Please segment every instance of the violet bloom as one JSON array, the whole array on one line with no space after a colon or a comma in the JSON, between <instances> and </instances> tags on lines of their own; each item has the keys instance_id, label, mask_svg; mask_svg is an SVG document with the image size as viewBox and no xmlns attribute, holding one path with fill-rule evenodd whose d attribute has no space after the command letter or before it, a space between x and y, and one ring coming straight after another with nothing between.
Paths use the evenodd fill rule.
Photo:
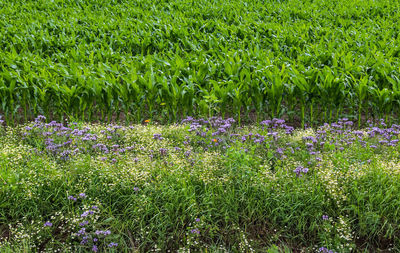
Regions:
<instances>
[{"instance_id":1,"label":"violet bloom","mask_svg":"<svg viewBox=\"0 0 400 253\"><path fill-rule=\"evenodd\" d=\"M47 221L47 222L44 223L44 227L52 227L53 224L52 223Z\"/></svg>"},{"instance_id":2,"label":"violet bloom","mask_svg":"<svg viewBox=\"0 0 400 253\"><path fill-rule=\"evenodd\" d=\"M95 245L93 245L92 250L93 252L97 252L98 250L97 246Z\"/></svg>"},{"instance_id":3,"label":"violet bloom","mask_svg":"<svg viewBox=\"0 0 400 253\"><path fill-rule=\"evenodd\" d=\"M105 235L106 236L111 234L111 231L109 230L104 231L100 230L98 230L94 233L97 235Z\"/></svg>"},{"instance_id":4,"label":"violet bloom","mask_svg":"<svg viewBox=\"0 0 400 253\"><path fill-rule=\"evenodd\" d=\"M89 224L89 221L85 221L81 223L79 223L79 226L85 226Z\"/></svg>"},{"instance_id":5,"label":"violet bloom","mask_svg":"<svg viewBox=\"0 0 400 253\"><path fill-rule=\"evenodd\" d=\"M75 201L78 199L76 198L75 197L71 195L72 196L68 196L68 199L71 200Z\"/></svg>"},{"instance_id":6,"label":"violet bloom","mask_svg":"<svg viewBox=\"0 0 400 253\"><path fill-rule=\"evenodd\" d=\"M334 253L334 251L330 250L326 249L328 248L322 247L320 249L319 247L319 252L326 253Z\"/></svg>"},{"instance_id":7,"label":"violet bloom","mask_svg":"<svg viewBox=\"0 0 400 253\"><path fill-rule=\"evenodd\" d=\"M86 234L86 228L83 228L79 230L77 234L79 236Z\"/></svg>"},{"instance_id":8,"label":"violet bloom","mask_svg":"<svg viewBox=\"0 0 400 253\"><path fill-rule=\"evenodd\" d=\"M158 140L163 140L164 139L161 134L154 134L153 137L153 139Z\"/></svg>"},{"instance_id":9,"label":"violet bloom","mask_svg":"<svg viewBox=\"0 0 400 253\"><path fill-rule=\"evenodd\" d=\"M108 245L109 248L116 247L118 246L118 243L113 243L113 242L109 244Z\"/></svg>"},{"instance_id":10,"label":"violet bloom","mask_svg":"<svg viewBox=\"0 0 400 253\"><path fill-rule=\"evenodd\" d=\"M82 241L80 243L81 245L85 245L88 241L88 237L86 236L84 237L83 237Z\"/></svg>"},{"instance_id":11,"label":"violet bloom","mask_svg":"<svg viewBox=\"0 0 400 253\"><path fill-rule=\"evenodd\" d=\"M41 122L46 120L46 117L42 115L38 115L36 119L35 117L35 122L37 123L41 123Z\"/></svg>"},{"instance_id":12,"label":"violet bloom","mask_svg":"<svg viewBox=\"0 0 400 253\"><path fill-rule=\"evenodd\" d=\"M329 216L328 218L328 215L323 215L322 218L324 220L328 220Z\"/></svg>"},{"instance_id":13,"label":"violet bloom","mask_svg":"<svg viewBox=\"0 0 400 253\"><path fill-rule=\"evenodd\" d=\"M93 214L94 212L90 210L91 211L86 211L83 213L82 213L81 217L83 218L88 216L89 215Z\"/></svg>"},{"instance_id":14,"label":"violet bloom","mask_svg":"<svg viewBox=\"0 0 400 253\"><path fill-rule=\"evenodd\" d=\"M301 166L299 166L292 172L295 172L297 177L300 177L304 175L302 174L306 174L309 170L308 168L305 168Z\"/></svg>"},{"instance_id":15,"label":"violet bloom","mask_svg":"<svg viewBox=\"0 0 400 253\"><path fill-rule=\"evenodd\" d=\"M85 193L81 193L80 192L79 197L84 198L86 198L86 194Z\"/></svg>"},{"instance_id":16,"label":"violet bloom","mask_svg":"<svg viewBox=\"0 0 400 253\"><path fill-rule=\"evenodd\" d=\"M159 151L162 156L163 156L167 155L167 149L164 148L160 148Z\"/></svg>"},{"instance_id":17,"label":"violet bloom","mask_svg":"<svg viewBox=\"0 0 400 253\"><path fill-rule=\"evenodd\" d=\"M200 234L200 233L199 229L195 228L196 229L192 229L191 232L193 234Z\"/></svg>"}]
</instances>

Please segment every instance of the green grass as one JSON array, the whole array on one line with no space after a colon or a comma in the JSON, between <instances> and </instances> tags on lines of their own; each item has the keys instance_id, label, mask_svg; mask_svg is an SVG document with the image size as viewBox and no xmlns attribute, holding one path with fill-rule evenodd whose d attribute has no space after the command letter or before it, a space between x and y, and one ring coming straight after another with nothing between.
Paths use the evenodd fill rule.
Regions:
<instances>
[{"instance_id":1,"label":"green grass","mask_svg":"<svg viewBox=\"0 0 400 253\"><path fill-rule=\"evenodd\" d=\"M205 137L189 131L189 125L135 125L130 128L84 124L70 125L71 130L61 130L53 125L41 128L32 124L6 129L0 136L0 247L2 252L33 252L56 249L67 252L89 252L95 242L100 251L121 252L177 251L226 252L267 252L317 251L321 246L337 252L367 252L390 249L399 252L400 224L400 180L399 147L378 143L386 138L396 140L399 134L394 126L391 133L368 137L373 128L363 130L361 139L356 138L359 133L349 129L337 134L335 126L316 129L296 130L291 134L285 134L281 128L265 128L256 125L243 128L229 127L226 133L211 135L217 128L209 127ZM90 222L84 226L91 237L96 230L111 230L111 235L99 236L98 241L81 245L82 237L73 236L83 227L77 225L85 220ZM51 137L56 145L63 143L65 136L56 133L89 127L84 135L72 134L68 137L72 142L56 152L47 148L46 139ZM90 147L95 143L103 143L111 152L105 153ZM311 151L307 149L306 135L318 138ZM309 170L297 177L294 170L301 165ZM81 151L65 156L62 151L74 149L75 144ZM82 140L89 133L98 135L96 141ZM275 131L281 136L277 139L267 134ZM89 210L96 210L85 218L80 216ZM106 247L111 241L119 244L114 248ZM56 131L46 138L42 133ZM259 136L264 136L265 140L257 144ZM44 227L45 222L52 222L52 227ZM328 144L331 140L337 141L337 146ZM160 141L153 134L162 134ZM79 197L79 193L86 193L86 198ZM115 150L129 147L125 152ZM111 150L117 142L119 147ZM99 209L90 209L95 204ZM72 195L76 201L67 198ZM244 135L248 140L242 141Z\"/></svg>"},{"instance_id":2,"label":"green grass","mask_svg":"<svg viewBox=\"0 0 400 253\"><path fill-rule=\"evenodd\" d=\"M244 120L286 116L291 120L311 123L333 121L342 116L352 117L362 123L362 115L390 118L399 108L400 95L399 80L399 42L397 22L399 18L399 1L345 0L227 1L203 1L181 0L177 1L123 0L83 1L79 0L29 1L1 1L0 7L0 113L4 114L8 123L26 121L39 114L60 120L66 117L79 119L111 121L114 117L137 122L150 118L165 122L173 122L188 115L230 115Z\"/></svg>"}]
</instances>

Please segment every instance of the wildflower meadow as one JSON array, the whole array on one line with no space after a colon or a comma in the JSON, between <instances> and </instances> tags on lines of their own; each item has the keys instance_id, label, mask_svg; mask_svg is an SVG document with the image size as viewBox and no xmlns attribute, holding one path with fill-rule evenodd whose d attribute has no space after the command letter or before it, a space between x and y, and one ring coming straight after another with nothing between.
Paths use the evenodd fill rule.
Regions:
<instances>
[{"instance_id":1,"label":"wildflower meadow","mask_svg":"<svg viewBox=\"0 0 400 253\"><path fill-rule=\"evenodd\" d=\"M361 130L356 130L352 121L343 118L337 122L303 130L293 128L280 119L265 120L256 125L238 126L236 119L215 117L208 119L187 118L178 124L161 126L152 122L129 126L112 124L106 125L71 122L64 124L53 121L47 123L45 116L39 116L33 122L15 127L1 128L0 149L1 186L0 191L0 246L2 252L238 252L360 252L400 250L400 168L399 125L387 126L383 121L369 122L369 126Z\"/></svg>"}]
</instances>

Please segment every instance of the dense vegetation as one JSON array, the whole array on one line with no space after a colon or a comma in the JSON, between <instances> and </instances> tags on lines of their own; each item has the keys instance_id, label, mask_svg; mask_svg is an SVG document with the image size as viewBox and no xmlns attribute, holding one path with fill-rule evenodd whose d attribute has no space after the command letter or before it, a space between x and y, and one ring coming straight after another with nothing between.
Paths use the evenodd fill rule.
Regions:
<instances>
[{"instance_id":1,"label":"dense vegetation","mask_svg":"<svg viewBox=\"0 0 400 253\"><path fill-rule=\"evenodd\" d=\"M189 115L235 115L238 120L245 118L285 117L302 123L320 121L331 122L344 115L362 123L363 115L389 119L390 115L400 109L399 62L400 42L398 21L400 17L399 1L383 0L306 0L266 1L178 0L174 1L126 0L54 0L0 1L0 111L9 123L30 119L39 114L52 118L61 119L65 116L89 120L110 120L115 116L138 122L149 117L171 122Z\"/></svg>"},{"instance_id":2,"label":"dense vegetation","mask_svg":"<svg viewBox=\"0 0 400 253\"><path fill-rule=\"evenodd\" d=\"M0 0L0 252L327 252L355 252L400 251L400 72L399 1L385 0L231 0L135 0ZM296 129L288 125L302 126Z\"/></svg>"},{"instance_id":3,"label":"dense vegetation","mask_svg":"<svg viewBox=\"0 0 400 253\"><path fill-rule=\"evenodd\" d=\"M262 121L258 126L236 127L235 120L214 118L207 120L189 118L179 125L159 126L150 124L125 127L116 125L92 125L76 123L65 125L56 122L44 123L45 117L38 117L35 122L1 131L0 142L0 252L82 252L86 251L141 252L267 252L301 252L375 252L379 250L400 251L400 166L399 125L387 127L383 121L360 131L352 129L353 122L346 119L314 129L295 130L282 120Z\"/></svg>"}]
</instances>

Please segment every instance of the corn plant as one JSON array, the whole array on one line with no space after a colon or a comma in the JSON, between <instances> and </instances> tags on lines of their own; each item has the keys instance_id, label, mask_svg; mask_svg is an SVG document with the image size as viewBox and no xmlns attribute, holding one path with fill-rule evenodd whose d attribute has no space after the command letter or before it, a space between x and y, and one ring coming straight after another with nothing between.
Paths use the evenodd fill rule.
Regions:
<instances>
[{"instance_id":1,"label":"corn plant","mask_svg":"<svg viewBox=\"0 0 400 253\"><path fill-rule=\"evenodd\" d=\"M8 124L31 119L38 114L45 114L49 119L74 118L105 121L118 120L122 113L126 120L139 122L148 117L166 118L171 121L193 114L235 114L243 121L243 115L257 114L257 118L288 116L290 120L296 120L298 114L303 126L308 118L312 124L320 118L332 121L345 114L358 119L358 125L362 125L361 118L371 116L367 106L374 108L373 115L387 118L396 115L398 108L398 85L400 46L395 25L400 18L399 4L394 0L364 1L352 0L345 2L318 0L305 2L298 0L272 2L254 1L199 1L195 3L188 1L125 1L103 0L100 5L94 1L57 1L49 2L28 0L22 1L0 1L0 112Z\"/></svg>"}]
</instances>

